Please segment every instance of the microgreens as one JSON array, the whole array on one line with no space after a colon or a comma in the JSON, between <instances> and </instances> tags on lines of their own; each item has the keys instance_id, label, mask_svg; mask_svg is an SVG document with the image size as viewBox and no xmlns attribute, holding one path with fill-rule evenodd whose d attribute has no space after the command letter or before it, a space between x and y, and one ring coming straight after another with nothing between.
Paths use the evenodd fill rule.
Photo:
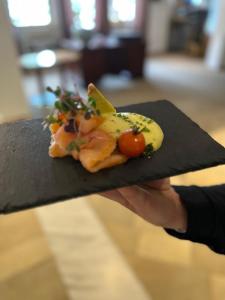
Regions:
<instances>
[{"instance_id":1,"label":"microgreens","mask_svg":"<svg viewBox=\"0 0 225 300\"><path fill-rule=\"evenodd\" d=\"M75 149L78 153L80 150L80 146L86 142L82 139L77 139L75 140L71 142L70 142L66 148L67 151L70 152L74 151Z\"/></svg>"},{"instance_id":2,"label":"microgreens","mask_svg":"<svg viewBox=\"0 0 225 300\"><path fill-rule=\"evenodd\" d=\"M56 123L62 124L57 115L61 113L66 114L70 117L71 117L75 116L77 112L81 111L84 112L85 118L87 119L91 118L92 115L100 115L100 110L96 108L96 101L94 98L90 97L88 99L87 105L80 96L79 93L74 93L69 91L63 90L59 87L58 86L55 90L50 87L47 87L47 91L55 95L56 99L54 105L55 111L48 116L47 117L43 123L44 127L46 127L51 124Z\"/></svg>"},{"instance_id":3,"label":"microgreens","mask_svg":"<svg viewBox=\"0 0 225 300\"><path fill-rule=\"evenodd\" d=\"M88 103L94 108L96 108L96 100L94 98L90 97L88 97Z\"/></svg>"},{"instance_id":4,"label":"microgreens","mask_svg":"<svg viewBox=\"0 0 225 300\"><path fill-rule=\"evenodd\" d=\"M143 154L144 156L149 158L150 157L153 155L154 149L153 144L152 143L148 144L145 148L145 150Z\"/></svg>"}]
</instances>

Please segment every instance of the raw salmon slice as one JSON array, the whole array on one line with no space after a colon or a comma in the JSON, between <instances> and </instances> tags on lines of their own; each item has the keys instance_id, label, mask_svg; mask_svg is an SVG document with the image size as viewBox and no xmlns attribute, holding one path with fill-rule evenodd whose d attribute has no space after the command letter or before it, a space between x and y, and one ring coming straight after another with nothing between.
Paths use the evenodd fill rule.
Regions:
<instances>
[{"instance_id":1,"label":"raw salmon slice","mask_svg":"<svg viewBox=\"0 0 225 300\"><path fill-rule=\"evenodd\" d=\"M95 130L89 134L90 141L83 150L82 148L79 154L79 158L82 164L85 168L91 172L94 167L98 164L103 161L107 158L112 154L116 147L116 139L103 131L99 130Z\"/></svg>"},{"instance_id":2,"label":"raw salmon slice","mask_svg":"<svg viewBox=\"0 0 225 300\"><path fill-rule=\"evenodd\" d=\"M128 159L125 155L119 154L113 154L101 162L98 163L93 167L88 170L93 173L94 173L100 170L105 168L109 168L117 165L125 163Z\"/></svg>"},{"instance_id":3,"label":"raw salmon slice","mask_svg":"<svg viewBox=\"0 0 225 300\"><path fill-rule=\"evenodd\" d=\"M100 116L93 116L89 119L85 119L85 118L86 117L83 116L79 117L79 132L82 134L87 134L98 127L104 120L104 118Z\"/></svg>"},{"instance_id":4,"label":"raw salmon slice","mask_svg":"<svg viewBox=\"0 0 225 300\"><path fill-rule=\"evenodd\" d=\"M50 145L49 150L49 156L54 158L57 157L63 157L69 154L68 153L68 152L63 149L55 142L54 142Z\"/></svg>"},{"instance_id":5,"label":"raw salmon slice","mask_svg":"<svg viewBox=\"0 0 225 300\"><path fill-rule=\"evenodd\" d=\"M55 135L53 135L54 140L58 145L61 148L66 150L66 149L70 143L76 139L77 133L66 132L64 129L64 126L61 126L58 130Z\"/></svg>"}]
</instances>

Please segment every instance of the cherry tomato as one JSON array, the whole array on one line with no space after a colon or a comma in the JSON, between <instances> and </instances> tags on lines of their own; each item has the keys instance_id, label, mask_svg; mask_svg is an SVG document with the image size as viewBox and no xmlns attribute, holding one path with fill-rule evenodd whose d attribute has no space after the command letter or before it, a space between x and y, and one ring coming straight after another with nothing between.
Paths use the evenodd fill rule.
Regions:
<instances>
[{"instance_id":1,"label":"cherry tomato","mask_svg":"<svg viewBox=\"0 0 225 300\"><path fill-rule=\"evenodd\" d=\"M137 157L141 155L144 152L145 148L145 139L143 134L141 133L136 133L132 131L134 130L128 130L121 134L121 135L118 140L118 144L120 152L128 157Z\"/></svg>"}]
</instances>

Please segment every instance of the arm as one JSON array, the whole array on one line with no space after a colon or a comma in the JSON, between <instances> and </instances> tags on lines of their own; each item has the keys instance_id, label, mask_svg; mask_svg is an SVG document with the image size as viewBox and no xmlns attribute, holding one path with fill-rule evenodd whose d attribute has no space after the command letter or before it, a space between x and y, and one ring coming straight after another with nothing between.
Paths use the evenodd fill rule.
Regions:
<instances>
[{"instance_id":1,"label":"arm","mask_svg":"<svg viewBox=\"0 0 225 300\"><path fill-rule=\"evenodd\" d=\"M118 202L154 225L164 227L169 234L181 239L186 239L205 244L218 253L225 254L225 185L201 188L193 186L191 187L171 187L169 179L165 179L130 187L128 187L104 193L103 195Z\"/></svg>"},{"instance_id":2,"label":"arm","mask_svg":"<svg viewBox=\"0 0 225 300\"><path fill-rule=\"evenodd\" d=\"M205 244L211 248L214 251L221 254L225 254L225 185L218 185L220 186L204 187L198 187L194 186L188 187L174 187L176 191L180 196L180 198L187 212L187 231L184 233L180 233L170 229L165 230L170 234L181 239L187 239L196 242Z\"/></svg>"}]
</instances>

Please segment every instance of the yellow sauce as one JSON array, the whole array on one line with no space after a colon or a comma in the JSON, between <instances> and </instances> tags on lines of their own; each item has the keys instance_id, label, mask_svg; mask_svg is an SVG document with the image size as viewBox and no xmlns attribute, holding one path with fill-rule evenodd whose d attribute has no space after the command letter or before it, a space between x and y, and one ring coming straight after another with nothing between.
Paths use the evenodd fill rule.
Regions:
<instances>
[{"instance_id":1,"label":"yellow sauce","mask_svg":"<svg viewBox=\"0 0 225 300\"><path fill-rule=\"evenodd\" d=\"M132 128L134 125L139 127L140 129L145 128L142 132L144 136L146 145L152 144L154 151L155 151L161 147L164 136L162 131L160 127L156 122L151 119L138 114L132 113L110 113L102 115L106 120L98 127L107 132L117 138L125 131Z\"/></svg>"}]
</instances>

